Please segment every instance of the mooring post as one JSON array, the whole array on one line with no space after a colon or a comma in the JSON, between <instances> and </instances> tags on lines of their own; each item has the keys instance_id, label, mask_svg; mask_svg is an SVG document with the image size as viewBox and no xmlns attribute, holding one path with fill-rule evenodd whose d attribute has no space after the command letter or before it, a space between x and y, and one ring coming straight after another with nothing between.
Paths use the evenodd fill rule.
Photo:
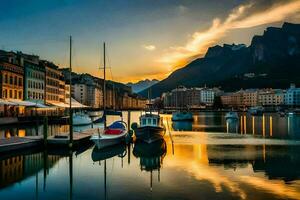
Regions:
<instances>
[{"instance_id":1,"label":"mooring post","mask_svg":"<svg viewBox=\"0 0 300 200\"><path fill-rule=\"evenodd\" d=\"M47 116L45 116L43 122L43 133L44 145L46 148L47 144L48 130L48 120Z\"/></svg>"}]
</instances>

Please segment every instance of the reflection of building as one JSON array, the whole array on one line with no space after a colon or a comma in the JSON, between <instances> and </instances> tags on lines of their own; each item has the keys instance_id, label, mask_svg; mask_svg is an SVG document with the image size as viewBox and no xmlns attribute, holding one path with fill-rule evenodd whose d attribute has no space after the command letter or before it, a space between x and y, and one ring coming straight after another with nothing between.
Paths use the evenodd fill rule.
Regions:
<instances>
[{"instance_id":1,"label":"reflection of building","mask_svg":"<svg viewBox=\"0 0 300 200\"><path fill-rule=\"evenodd\" d=\"M41 153L37 153L28 155L22 155L13 157L0 161L0 188L10 185L28 177L34 174L39 172L43 168L48 170L48 168L53 167L55 163L59 161L60 157L58 156L47 156L47 162L44 161L44 155L41 151ZM47 166L45 166L45 163L47 163Z\"/></svg>"},{"instance_id":2,"label":"reflection of building","mask_svg":"<svg viewBox=\"0 0 300 200\"><path fill-rule=\"evenodd\" d=\"M0 188L9 185L18 181L21 180L24 174L23 173L23 156L17 156L4 160L0 161Z\"/></svg>"}]
</instances>

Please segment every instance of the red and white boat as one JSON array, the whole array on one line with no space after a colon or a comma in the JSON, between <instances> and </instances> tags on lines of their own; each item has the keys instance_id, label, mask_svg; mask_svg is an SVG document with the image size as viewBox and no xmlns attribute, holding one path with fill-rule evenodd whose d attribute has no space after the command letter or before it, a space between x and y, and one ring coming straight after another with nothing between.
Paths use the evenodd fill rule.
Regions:
<instances>
[{"instance_id":1,"label":"red and white boat","mask_svg":"<svg viewBox=\"0 0 300 200\"><path fill-rule=\"evenodd\" d=\"M125 139L127 135L127 131L126 128L127 126L125 122L123 121L116 121L104 129L103 133L98 133L97 135L93 135L91 138L91 139L95 144L98 149L102 149L106 147L112 146L120 143L125 142Z\"/></svg>"}]
</instances>

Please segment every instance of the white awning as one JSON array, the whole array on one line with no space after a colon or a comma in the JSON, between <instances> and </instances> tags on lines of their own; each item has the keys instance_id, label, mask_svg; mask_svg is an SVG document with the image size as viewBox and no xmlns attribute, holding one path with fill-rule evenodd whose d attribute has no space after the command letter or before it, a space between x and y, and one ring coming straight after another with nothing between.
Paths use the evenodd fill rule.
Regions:
<instances>
[{"instance_id":1,"label":"white awning","mask_svg":"<svg viewBox=\"0 0 300 200\"><path fill-rule=\"evenodd\" d=\"M20 106L22 106L31 107L29 106L33 107L37 104L29 101L24 101L15 99L11 99L8 101L14 104Z\"/></svg>"},{"instance_id":2,"label":"white awning","mask_svg":"<svg viewBox=\"0 0 300 200\"><path fill-rule=\"evenodd\" d=\"M80 103L74 99L72 97L71 102L72 109L73 108L84 108L89 107ZM56 103L51 103L52 105L63 108L68 108L70 107L69 103L69 99L65 99L67 100L65 102L67 103L60 102Z\"/></svg>"},{"instance_id":3,"label":"white awning","mask_svg":"<svg viewBox=\"0 0 300 200\"><path fill-rule=\"evenodd\" d=\"M0 105L12 105L10 106L18 105L7 100L1 99L0 100Z\"/></svg>"}]
</instances>

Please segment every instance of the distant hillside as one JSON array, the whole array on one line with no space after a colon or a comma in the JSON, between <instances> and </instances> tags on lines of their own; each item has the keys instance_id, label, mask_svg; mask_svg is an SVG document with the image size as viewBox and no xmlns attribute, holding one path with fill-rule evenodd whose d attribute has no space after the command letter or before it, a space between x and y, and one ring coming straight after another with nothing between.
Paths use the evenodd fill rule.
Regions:
<instances>
[{"instance_id":1,"label":"distant hillside","mask_svg":"<svg viewBox=\"0 0 300 200\"><path fill-rule=\"evenodd\" d=\"M153 85L159 82L159 81L155 79L151 80L147 79L146 80L142 80L136 83L132 83L130 82L125 85L132 87L132 91L135 93L137 93L148 88Z\"/></svg>"},{"instance_id":2,"label":"distant hillside","mask_svg":"<svg viewBox=\"0 0 300 200\"><path fill-rule=\"evenodd\" d=\"M284 23L281 28L270 27L265 30L262 36L254 36L249 48L242 44L238 45L233 44L231 45L225 44L222 46L217 45L209 48L206 54L203 58L196 59L184 67L173 72L170 76L151 87L153 97L159 96L164 92L175 88L179 85L183 85L189 87L202 86L205 84L209 86L220 86L226 91L231 91L243 88L248 88L255 87L260 88L267 87L286 88L292 82L300 85L300 24ZM145 96L148 93L144 90L139 93Z\"/></svg>"}]
</instances>

